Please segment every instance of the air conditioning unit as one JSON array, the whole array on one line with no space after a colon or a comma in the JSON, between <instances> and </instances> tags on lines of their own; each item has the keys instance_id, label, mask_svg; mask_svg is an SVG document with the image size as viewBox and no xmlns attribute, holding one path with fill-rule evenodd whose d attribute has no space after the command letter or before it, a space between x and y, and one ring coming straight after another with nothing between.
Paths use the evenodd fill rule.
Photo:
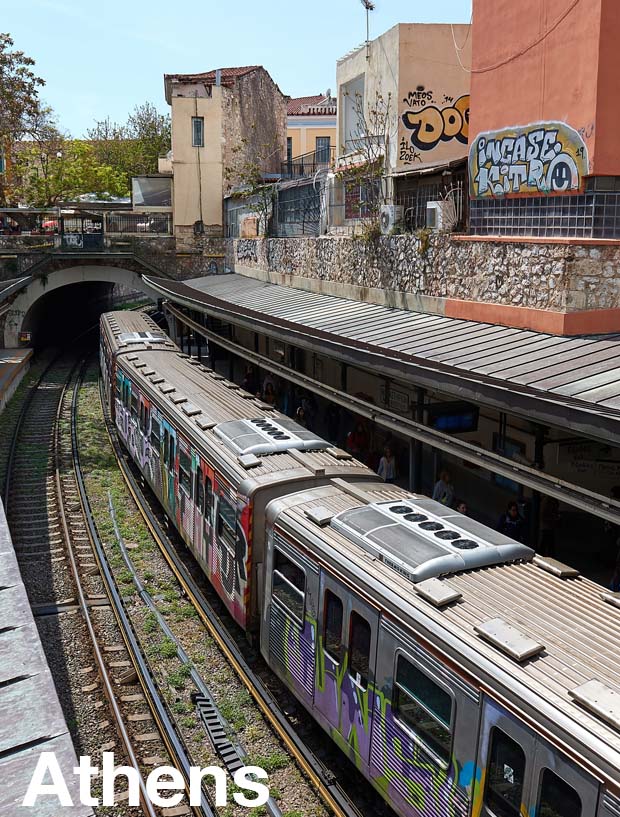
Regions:
<instances>
[{"instance_id":1,"label":"air conditioning unit","mask_svg":"<svg viewBox=\"0 0 620 817\"><path fill-rule=\"evenodd\" d=\"M446 201L428 201L426 208L426 227L433 230L441 230L446 229Z\"/></svg>"},{"instance_id":2,"label":"air conditioning unit","mask_svg":"<svg viewBox=\"0 0 620 817\"><path fill-rule=\"evenodd\" d=\"M397 223L403 220L404 209L402 205L385 204L381 206L380 219L381 232L385 235L390 233Z\"/></svg>"}]
</instances>

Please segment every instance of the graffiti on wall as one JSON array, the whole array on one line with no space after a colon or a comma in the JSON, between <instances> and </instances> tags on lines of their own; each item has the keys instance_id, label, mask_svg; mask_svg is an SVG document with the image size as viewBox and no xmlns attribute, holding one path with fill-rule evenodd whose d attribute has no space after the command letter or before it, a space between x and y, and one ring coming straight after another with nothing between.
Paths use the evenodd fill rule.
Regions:
<instances>
[{"instance_id":1,"label":"graffiti on wall","mask_svg":"<svg viewBox=\"0 0 620 817\"><path fill-rule=\"evenodd\" d=\"M470 147L469 167L471 197L478 198L519 195L530 195L574 193L582 190L584 178L588 172L588 154L586 145L578 132L566 124L559 122L539 122L533 124L478 134Z\"/></svg>"},{"instance_id":2,"label":"graffiti on wall","mask_svg":"<svg viewBox=\"0 0 620 817\"><path fill-rule=\"evenodd\" d=\"M460 96L456 99L445 94L440 102L436 102L432 91L409 92L402 102L409 108L403 113L401 119L405 128L409 131L409 146L405 139L401 140L400 151L400 158L406 165L416 160L407 158L404 148L409 147L415 157L417 151L429 151L434 149L439 143L454 141L467 145L469 124L469 94Z\"/></svg>"}]
</instances>

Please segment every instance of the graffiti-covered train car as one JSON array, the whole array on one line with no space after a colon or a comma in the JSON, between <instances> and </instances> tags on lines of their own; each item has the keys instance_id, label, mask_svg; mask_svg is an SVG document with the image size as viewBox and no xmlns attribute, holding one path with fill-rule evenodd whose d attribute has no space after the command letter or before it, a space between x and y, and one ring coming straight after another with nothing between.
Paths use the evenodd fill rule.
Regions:
<instances>
[{"instance_id":1,"label":"graffiti-covered train car","mask_svg":"<svg viewBox=\"0 0 620 817\"><path fill-rule=\"evenodd\" d=\"M118 434L174 524L238 624L250 631L257 627L259 616L257 582L263 563L264 509L270 499L341 477L359 480L372 478L372 472L345 452L340 450L194 360L190 360L149 320L129 311L104 314L101 319L101 362L105 391Z\"/></svg>"},{"instance_id":2,"label":"graffiti-covered train car","mask_svg":"<svg viewBox=\"0 0 620 817\"><path fill-rule=\"evenodd\" d=\"M620 813L620 631L617 599L560 562L536 556L530 549L438 503L381 481L364 466L182 353L169 341L145 340L135 326L128 332L126 312L102 316L102 372L118 433L236 621L250 633L259 633L262 655L306 709L401 817L618 817Z\"/></svg>"}]
</instances>

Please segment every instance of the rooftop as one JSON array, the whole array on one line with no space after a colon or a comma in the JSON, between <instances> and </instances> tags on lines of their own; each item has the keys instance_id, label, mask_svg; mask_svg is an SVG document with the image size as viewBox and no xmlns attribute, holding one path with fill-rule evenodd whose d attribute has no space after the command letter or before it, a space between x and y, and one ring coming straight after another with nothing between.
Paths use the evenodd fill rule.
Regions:
<instances>
[{"instance_id":1,"label":"rooftop","mask_svg":"<svg viewBox=\"0 0 620 817\"><path fill-rule=\"evenodd\" d=\"M287 116L320 115L332 116L336 114L337 108L337 104L336 100L330 93L292 98L288 101Z\"/></svg>"}]
</instances>

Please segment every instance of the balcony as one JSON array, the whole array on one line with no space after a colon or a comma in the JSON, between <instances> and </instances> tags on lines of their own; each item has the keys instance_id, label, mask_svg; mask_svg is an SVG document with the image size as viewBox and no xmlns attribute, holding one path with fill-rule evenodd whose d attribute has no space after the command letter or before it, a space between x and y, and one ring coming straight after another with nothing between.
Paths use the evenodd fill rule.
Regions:
<instances>
[{"instance_id":1,"label":"balcony","mask_svg":"<svg viewBox=\"0 0 620 817\"><path fill-rule=\"evenodd\" d=\"M335 154L335 146L329 146L327 148L307 153L290 159L281 163L281 168L280 172L282 180L298 179L312 177L319 171L327 170L334 166Z\"/></svg>"}]
</instances>

